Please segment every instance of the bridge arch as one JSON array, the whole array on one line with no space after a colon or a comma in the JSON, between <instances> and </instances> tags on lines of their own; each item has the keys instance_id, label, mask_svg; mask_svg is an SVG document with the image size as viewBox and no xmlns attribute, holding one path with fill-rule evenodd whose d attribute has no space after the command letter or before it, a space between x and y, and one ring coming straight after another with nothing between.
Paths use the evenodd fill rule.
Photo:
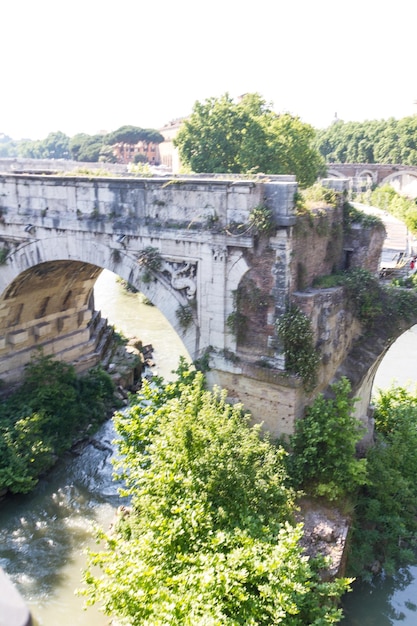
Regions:
<instances>
[{"instance_id":1,"label":"bridge arch","mask_svg":"<svg viewBox=\"0 0 417 626\"><path fill-rule=\"evenodd\" d=\"M23 244L11 252L7 259L7 264L0 267L0 379L17 378L16 368L22 370L22 363L28 361L34 349L44 347L46 352L71 361L82 370L92 365L89 355L95 352L99 332L102 325L95 310L92 295L95 282L103 269L108 269L130 283L152 302L163 314L179 336L190 355L195 357L198 350L199 328L195 314L191 323L185 327L176 313L181 306L190 306L188 296L193 279L186 281L182 289L176 289L168 272L160 273L157 277L151 274L144 279L144 274L135 255L129 253L117 254L109 246L99 242L75 239L62 233L58 247L54 237ZM25 351L29 355L25 358L21 358ZM171 264L175 267L175 258Z\"/></svg>"},{"instance_id":2,"label":"bridge arch","mask_svg":"<svg viewBox=\"0 0 417 626\"><path fill-rule=\"evenodd\" d=\"M344 179L346 178L346 174L337 170L330 168L328 168L327 171L327 177L330 178L337 178Z\"/></svg>"},{"instance_id":3,"label":"bridge arch","mask_svg":"<svg viewBox=\"0 0 417 626\"><path fill-rule=\"evenodd\" d=\"M356 176L356 180L362 181L366 184L368 184L372 185L377 184L377 179L378 173L369 169L364 168L366 169L361 170Z\"/></svg>"},{"instance_id":4,"label":"bridge arch","mask_svg":"<svg viewBox=\"0 0 417 626\"><path fill-rule=\"evenodd\" d=\"M355 407L355 414L364 424L367 430L367 439L371 438L373 434L372 417L372 393L375 377L380 366L390 347L407 331L417 324L417 308L406 318L398 316L390 323L382 317L376 325L374 331L362 336L354 342L351 349L337 370L335 380L345 375L351 381L352 394L357 400Z\"/></svg>"},{"instance_id":5,"label":"bridge arch","mask_svg":"<svg viewBox=\"0 0 417 626\"><path fill-rule=\"evenodd\" d=\"M184 255L184 244L179 245L177 254L159 238L143 238L144 250L149 249L155 252L159 259L157 268L146 267L146 259L141 263L137 250L124 247L123 237L104 238L88 231L78 232L75 238L73 231L61 229L38 239L27 240L16 245L7 256L7 263L0 267L0 380L16 379L36 347L45 347L47 352L71 361L81 370L92 365L88 353L95 353L98 337L93 336L100 331L102 323L97 317L91 297L95 281L103 269L110 270L131 284L162 312L177 334L192 358L196 359L207 346L201 344L201 333L204 316L201 312L204 302L201 296L206 278L201 248ZM232 295L249 266L241 252L220 247L210 250L213 260L226 275L222 279L229 286L230 302L220 304L226 306L221 329L225 347L233 350L235 339L227 329L227 315L233 311ZM201 298L195 298L198 290ZM82 346L80 354L76 351Z\"/></svg>"},{"instance_id":6,"label":"bridge arch","mask_svg":"<svg viewBox=\"0 0 417 626\"><path fill-rule=\"evenodd\" d=\"M408 176L412 178L417 179L417 169L409 169L411 170L401 169L403 170L396 171L383 178L381 182L381 185L387 184L398 178L402 178L404 176Z\"/></svg>"}]
</instances>

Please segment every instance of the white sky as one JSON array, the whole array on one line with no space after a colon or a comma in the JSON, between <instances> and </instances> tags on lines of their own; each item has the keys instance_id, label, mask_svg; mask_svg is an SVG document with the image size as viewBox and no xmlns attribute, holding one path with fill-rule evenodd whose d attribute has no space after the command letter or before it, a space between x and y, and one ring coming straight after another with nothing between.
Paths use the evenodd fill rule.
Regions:
<instances>
[{"instance_id":1,"label":"white sky","mask_svg":"<svg viewBox=\"0 0 417 626\"><path fill-rule=\"evenodd\" d=\"M417 3L413 0L398 0L388 3L374 0L210 0L206 2L186 0L4 0L1 12L0 47L0 131L14 138L43 139L49 132L60 130L71 136L79 132L93 133L113 130L125 124L158 129L172 119L188 115L196 101L229 93L233 98L247 92L258 92L279 112L290 112L316 127L327 127L336 115L345 121L354 120L399 118L417 113L416 67L417 63L416 31Z\"/></svg>"}]
</instances>

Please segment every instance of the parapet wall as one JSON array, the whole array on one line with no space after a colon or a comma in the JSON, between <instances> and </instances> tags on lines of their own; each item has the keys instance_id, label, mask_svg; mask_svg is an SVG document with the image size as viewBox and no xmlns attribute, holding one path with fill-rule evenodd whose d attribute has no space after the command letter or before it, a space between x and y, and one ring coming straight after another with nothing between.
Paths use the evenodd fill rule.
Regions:
<instances>
[{"instance_id":1,"label":"parapet wall","mask_svg":"<svg viewBox=\"0 0 417 626\"><path fill-rule=\"evenodd\" d=\"M248 222L250 211L257 206L265 204L271 209L278 224L288 225L288 221L294 220L294 208L293 199L297 186L293 177L269 177L268 182L228 178L152 178L148 179L103 177L92 178L67 176L12 175L2 174L0 178L0 210L3 216L11 213L22 216L42 218L45 226L50 224L55 228L71 219L118 219L120 227L135 228L141 223L153 222L157 225L180 225L187 228L217 225L222 228L230 224L244 224Z\"/></svg>"}]
</instances>

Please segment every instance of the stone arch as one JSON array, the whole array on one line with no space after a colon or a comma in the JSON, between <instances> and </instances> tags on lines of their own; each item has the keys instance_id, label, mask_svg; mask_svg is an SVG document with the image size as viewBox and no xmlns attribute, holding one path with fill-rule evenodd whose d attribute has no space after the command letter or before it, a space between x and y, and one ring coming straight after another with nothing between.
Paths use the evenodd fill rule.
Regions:
<instances>
[{"instance_id":1,"label":"stone arch","mask_svg":"<svg viewBox=\"0 0 417 626\"><path fill-rule=\"evenodd\" d=\"M129 253L115 254L110 246L101 242L69 241L63 238L60 246L48 244L48 239L26 243L17 247L9 254L6 264L0 268L0 378L13 380L30 359L35 348L47 346L46 353L59 355L70 362L79 362L83 356L88 367L87 345L92 342L93 331L99 331L101 323L95 312L91 297L96 279L104 268L117 274L141 292L162 312L179 336L192 358L196 358L199 337L197 316L193 314L193 321L186 328L182 327L176 311L187 303L186 287L190 288L190 280L186 285L177 284L167 270L157 275L151 273L147 281L135 255ZM178 273L178 263L173 259L171 263Z\"/></svg>"},{"instance_id":2,"label":"stone arch","mask_svg":"<svg viewBox=\"0 0 417 626\"><path fill-rule=\"evenodd\" d=\"M326 177L329 178L337 178L344 179L346 178L346 174L339 171L335 169L329 168L328 167Z\"/></svg>"},{"instance_id":3,"label":"stone arch","mask_svg":"<svg viewBox=\"0 0 417 626\"><path fill-rule=\"evenodd\" d=\"M103 243L92 238L73 238L70 232L68 238L63 239L59 248L55 243L55 237L51 238L51 246L48 239L29 243L19 247L9 255L7 265L0 269L0 294L4 288L4 278L8 283L19 274L36 264L55 261L70 261L74 260L104 269L110 270L131 284L142 293L162 312L184 343L190 354L194 354L196 341L195 334L182 328L176 315L176 311L179 306L186 304L188 298L174 288L167 279L153 277L148 281L144 279L143 272L135 255L119 248L111 247L107 242ZM119 251L119 255L114 254L115 249Z\"/></svg>"},{"instance_id":4,"label":"stone arch","mask_svg":"<svg viewBox=\"0 0 417 626\"><path fill-rule=\"evenodd\" d=\"M377 184L378 180L378 172L374 170L367 169L365 168L357 173L355 177L358 180L363 180L371 182L373 185Z\"/></svg>"},{"instance_id":5,"label":"stone arch","mask_svg":"<svg viewBox=\"0 0 417 626\"><path fill-rule=\"evenodd\" d=\"M408 170L406 169L393 172L384 178L380 183L381 186L386 184L390 184L392 182L396 179L400 178L400 179L404 177L404 176L408 176L412 178L417 179L417 167L416 169L412 169Z\"/></svg>"},{"instance_id":6,"label":"stone arch","mask_svg":"<svg viewBox=\"0 0 417 626\"><path fill-rule=\"evenodd\" d=\"M412 198L417 198L417 169L404 169L396 171L387 176L381 181L380 185L389 184L399 193Z\"/></svg>"},{"instance_id":7,"label":"stone arch","mask_svg":"<svg viewBox=\"0 0 417 626\"><path fill-rule=\"evenodd\" d=\"M371 396L374 380L379 367L388 350L399 337L417 323L417 311L406 320L400 319L397 324L379 325L377 330L356 340L343 362L339 367L332 383L344 376L351 380L352 394L357 400L355 407L355 416L363 423L367 430L367 438L372 438L373 433Z\"/></svg>"}]
</instances>

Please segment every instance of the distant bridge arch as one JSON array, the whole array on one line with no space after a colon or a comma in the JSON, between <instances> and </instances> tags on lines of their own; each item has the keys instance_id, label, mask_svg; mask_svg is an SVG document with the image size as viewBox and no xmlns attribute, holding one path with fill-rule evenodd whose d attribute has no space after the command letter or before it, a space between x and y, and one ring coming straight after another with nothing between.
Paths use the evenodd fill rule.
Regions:
<instances>
[{"instance_id":1,"label":"distant bridge arch","mask_svg":"<svg viewBox=\"0 0 417 626\"><path fill-rule=\"evenodd\" d=\"M390 184L394 186L398 192L403 193L412 197L417 197L417 166L411 166L399 164L374 164L352 163L332 163L327 165L327 176L331 178L336 178L340 179L347 178L352 180L354 186L359 187L371 183L375 186L379 185Z\"/></svg>"},{"instance_id":2,"label":"distant bridge arch","mask_svg":"<svg viewBox=\"0 0 417 626\"><path fill-rule=\"evenodd\" d=\"M415 168L405 169L398 172L394 172L390 174L383 179L380 184L382 185L389 184L398 179L403 179L407 177L417 180L417 167Z\"/></svg>"}]
</instances>

